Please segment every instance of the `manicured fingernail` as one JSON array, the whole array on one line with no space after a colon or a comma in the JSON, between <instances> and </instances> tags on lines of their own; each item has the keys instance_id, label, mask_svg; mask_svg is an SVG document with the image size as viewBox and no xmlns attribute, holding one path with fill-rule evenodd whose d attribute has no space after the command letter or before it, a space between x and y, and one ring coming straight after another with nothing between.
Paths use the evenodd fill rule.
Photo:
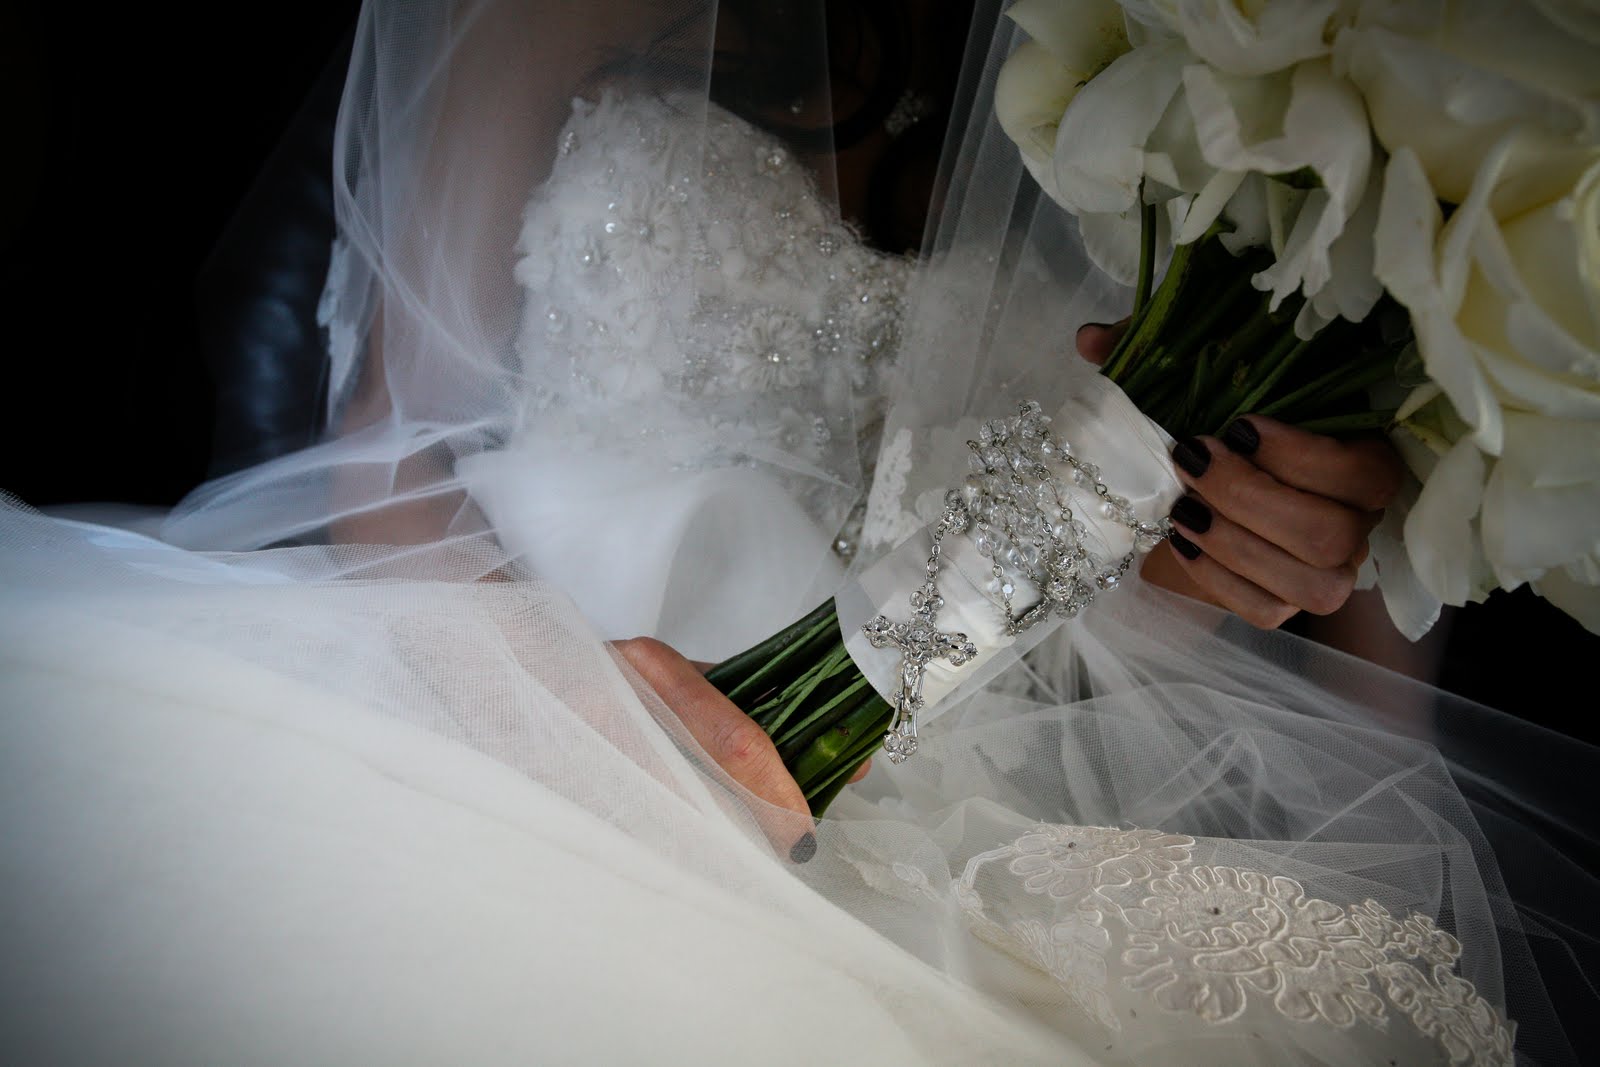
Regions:
<instances>
[{"instance_id":1,"label":"manicured fingernail","mask_svg":"<svg viewBox=\"0 0 1600 1067\"><path fill-rule=\"evenodd\" d=\"M1260 436L1255 427L1245 419L1238 419L1228 425L1220 435L1222 442L1232 451L1238 454L1248 456L1256 452L1260 444Z\"/></svg>"},{"instance_id":2,"label":"manicured fingernail","mask_svg":"<svg viewBox=\"0 0 1600 1067\"><path fill-rule=\"evenodd\" d=\"M1192 477L1202 477L1207 470L1212 457L1204 444L1197 439L1190 437L1178 442L1172 452L1173 459L1180 468Z\"/></svg>"},{"instance_id":3,"label":"manicured fingernail","mask_svg":"<svg viewBox=\"0 0 1600 1067\"><path fill-rule=\"evenodd\" d=\"M1212 513L1206 505L1194 497L1186 495L1180 498L1173 507L1169 516L1176 522L1198 534L1204 534L1209 530L1212 523Z\"/></svg>"},{"instance_id":4,"label":"manicured fingernail","mask_svg":"<svg viewBox=\"0 0 1600 1067\"><path fill-rule=\"evenodd\" d=\"M1192 561L1198 559L1201 554L1201 549L1191 541L1175 531L1168 534L1168 539L1176 551L1187 559Z\"/></svg>"},{"instance_id":5,"label":"manicured fingernail","mask_svg":"<svg viewBox=\"0 0 1600 1067\"><path fill-rule=\"evenodd\" d=\"M803 864L811 860L816 853L818 845L815 834L809 831L794 843L789 852L791 861L797 864Z\"/></svg>"}]
</instances>

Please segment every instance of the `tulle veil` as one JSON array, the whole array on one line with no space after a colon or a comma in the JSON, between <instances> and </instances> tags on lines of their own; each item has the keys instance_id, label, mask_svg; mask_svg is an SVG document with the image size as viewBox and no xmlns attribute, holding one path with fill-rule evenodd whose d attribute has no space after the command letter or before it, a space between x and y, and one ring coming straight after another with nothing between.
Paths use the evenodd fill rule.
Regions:
<instances>
[{"instance_id":1,"label":"tulle veil","mask_svg":"<svg viewBox=\"0 0 1600 1067\"><path fill-rule=\"evenodd\" d=\"M998 65L1016 44L998 2L979 3L922 256L894 322L897 362L814 372L802 435L739 436L740 398L694 387L694 330L575 346L552 293L599 257L616 290L685 309L722 299L705 241L667 239L618 199L620 236L595 215L596 241L544 250L528 234L529 196L569 155L573 99L647 98L674 130L650 194L703 212L717 167L804 168L810 182L787 216L736 220L786 241L840 240L835 140L865 102L828 71L830 23L818 5L634 0L612 5L374 0L363 9L336 135L337 244L324 307L333 365L324 443L201 488L152 537L5 508L0 536L8 913L6 982L17 1050L172 1061L356 1058L589 1061L693 1048L715 1061L1056 1062L1348 1062L1387 1047L1380 1027L1295 1020L1266 1006L1214 1025L1137 1000L1111 961L1113 1028L1019 949L973 938L960 891L982 884L991 921L1038 922L1038 900L982 882L987 857L1050 826L1179 834L1210 869L1292 880L1310 898L1427 916L1461 944L1456 974L1515 1023L1519 1058L1572 1063L1592 1042L1596 838L1573 788L1600 776L1600 752L1405 678L1133 582L1043 639L1009 670L940 709L915 760L876 768L817 824L818 855L801 867L774 858L776 814L726 778L602 640L655 631L708 658L730 653L803 613L890 546L869 524L851 561L834 549L869 485L879 443L906 428L920 444L901 515L955 476L963 454L938 450L940 427L1063 398L1075 325L1116 318L1128 296L1092 269L1073 224L1038 196L988 106ZM568 386L604 354L635 375L642 350L687 361L665 376ZM767 131L760 158L724 160L712 151L723 115ZM527 530L568 547L541 565ZM603 237L638 238L624 261Z\"/></svg>"}]
</instances>

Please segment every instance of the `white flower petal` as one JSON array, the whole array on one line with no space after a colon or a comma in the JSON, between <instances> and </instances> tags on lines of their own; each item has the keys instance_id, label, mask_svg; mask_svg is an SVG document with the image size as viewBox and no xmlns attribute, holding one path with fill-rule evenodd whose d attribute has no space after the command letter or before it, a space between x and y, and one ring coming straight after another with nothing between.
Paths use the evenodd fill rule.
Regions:
<instances>
[{"instance_id":1,"label":"white flower petal","mask_svg":"<svg viewBox=\"0 0 1600 1067\"><path fill-rule=\"evenodd\" d=\"M1502 462L1513 467L1535 488L1564 487L1589 483L1600 484L1600 421L1559 420L1511 412L1507 419L1507 448Z\"/></svg>"},{"instance_id":2,"label":"white flower petal","mask_svg":"<svg viewBox=\"0 0 1600 1067\"><path fill-rule=\"evenodd\" d=\"M1278 0L1274 3L1243 5L1234 0L1183 0L1177 6L1174 25L1195 54L1219 70L1238 75L1261 75L1288 68L1299 62L1327 54L1330 49L1327 41L1329 25L1340 6L1336 0Z\"/></svg>"},{"instance_id":3,"label":"white flower petal","mask_svg":"<svg viewBox=\"0 0 1600 1067\"><path fill-rule=\"evenodd\" d=\"M1589 631L1600 635L1600 584L1579 582L1567 569L1552 570L1533 585L1534 590L1564 612L1571 616Z\"/></svg>"},{"instance_id":4,"label":"white flower petal","mask_svg":"<svg viewBox=\"0 0 1600 1067\"><path fill-rule=\"evenodd\" d=\"M1156 41L1177 39L1179 36L1174 28L1179 0L1120 0L1120 5L1124 10L1126 30L1131 42L1137 47Z\"/></svg>"},{"instance_id":5,"label":"white flower petal","mask_svg":"<svg viewBox=\"0 0 1600 1067\"><path fill-rule=\"evenodd\" d=\"M1554 31L1535 11L1482 3L1449 5L1449 18L1414 37L1373 25L1343 30L1334 44L1337 67L1361 88L1377 137L1391 152L1404 145L1417 153L1433 186L1446 201L1458 203L1466 197L1482 158L1511 130L1520 134L1506 182L1497 189L1495 208L1502 215L1550 196L1548 168L1552 155L1567 155L1600 136L1600 66L1591 53L1580 57L1566 35ZM1490 8L1502 9L1496 19L1484 20Z\"/></svg>"},{"instance_id":6,"label":"white flower petal","mask_svg":"<svg viewBox=\"0 0 1600 1067\"><path fill-rule=\"evenodd\" d=\"M1437 248L1450 244L1440 229L1441 212L1415 155L1403 147L1391 157L1386 172L1375 237L1374 274L1390 293L1410 311L1418 348L1429 375L1444 391L1468 425L1475 431L1479 445L1490 454L1500 453L1500 402L1477 364L1476 354L1455 320L1460 294L1451 299L1440 276Z\"/></svg>"},{"instance_id":7,"label":"white flower petal","mask_svg":"<svg viewBox=\"0 0 1600 1067\"><path fill-rule=\"evenodd\" d=\"M1181 61L1185 53L1180 42L1160 42L1137 49L1117 59L1079 92L1068 107L1057 138L1053 175L1063 203L1075 213L1119 213L1135 205L1144 171L1144 146L1181 85Z\"/></svg>"},{"instance_id":8,"label":"white flower petal","mask_svg":"<svg viewBox=\"0 0 1600 1067\"><path fill-rule=\"evenodd\" d=\"M1519 438L1515 421L1508 427L1507 454L1518 454L1518 462L1498 461L1483 494L1481 524L1484 550L1502 587L1512 588L1581 557L1600 554L1600 481L1578 482L1559 487L1535 487L1525 473L1538 467L1541 457L1532 454L1527 442ZM1582 447L1578 441L1546 443L1556 448Z\"/></svg>"},{"instance_id":9,"label":"white flower petal","mask_svg":"<svg viewBox=\"0 0 1600 1067\"><path fill-rule=\"evenodd\" d=\"M1430 381L1418 386L1409 393L1396 412L1395 419L1397 423L1403 422L1419 409L1431 402L1443 393L1437 384Z\"/></svg>"},{"instance_id":10,"label":"white flower petal","mask_svg":"<svg viewBox=\"0 0 1600 1067\"><path fill-rule=\"evenodd\" d=\"M1302 63L1287 74L1252 78L1232 77L1202 65L1191 65L1184 70L1184 85L1205 160L1220 169L1285 174L1308 170L1315 174L1320 185L1307 194L1274 265L1257 277L1257 286L1273 293L1273 307L1298 289L1314 296L1331 278L1330 249L1355 211L1368 183L1371 160L1371 139L1360 97L1348 83L1333 77L1328 63L1319 60Z\"/></svg>"},{"instance_id":11,"label":"white flower petal","mask_svg":"<svg viewBox=\"0 0 1600 1067\"><path fill-rule=\"evenodd\" d=\"M1458 605L1482 599L1487 590L1487 568L1473 523L1482 498L1486 470L1483 456L1470 441L1461 441L1441 459L1429 477L1404 523L1403 539L1416 574L1423 587L1446 604Z\"/></svg>"},{"instance_id":12,"label":"white flower petal","mask_svg":"<svg viewBox=\"0 0 1600 1067\"><path fill-rule=\"evenodd\" d=\"M1041 45L1025 41L1006 61L997 76L994 99L995 115L1004 132L1016 144L1032 170L1045 169L1053 156L1058 124L1067 106L1080 89L1080 80L1064 68Z\"/></svg>"},{"instance_id":13,"label":"white flower petal","mask_svg":"<svg viewBox=\"0 0 1600 1067\"><path fill-rule=\"evenodd\" d=\"M1516 291L1527 294L1574 342L1600 354L1600 151L1594 158L1569 186L1570 193L1503 221L1499 232L1503 243L1496 250L1507 267L1514 264Z\"/></svg>"},{"instance_id":14,"label":"white flower petal","mask_svg":"<svg viewBox=\"0 0 1600 1067\"><path fill-rule=\"evenodd\" d=\"M1245 176L1244 172L1234 171L1218 171L1195 197L1187 212L1175 239L1176 244L1187 244L1199 239L1219 217L1238 189Z\"/></svg>"},{"instance_id":15,"label":"white flower petal","mask_svg":"<svg viewBox=\"0 0 1600 1067\"><path fill-rule=\"evenodd\" d=\"M1481 356L1485 372L1507 404L1555 418L1600 419L1600 385L1595 376L1596 352L1579 345L1538 309L1527 302L1511 305L1506 314L1505 348Z\"/></svg>"},{"instance_id":16,"label":"white flower petal","mask_svg":"<svg viewBox=\"0 0 1600 1067\"><path fill-rule=\"evenodd\" d=\"M1489 455L1498 455L1502 449L1503 419L1500 401L1480 366L1478 349L1463 335L1457 323L1434 307L1420 312L1412 308L1412 324L1427 373L1441 388L1461 418L1471 430L1472 439Z\"/></svg>"},{"instance_id":17,"label":"white flower petal","mask_svg":"<svg viewBox=\"0 0 1600 1067\"><path fill-rule=\"evenodd\" d=\"M1375 167L1369 175L1368 184L1355 212L1329 250L1330 275L1328 284L1315 293L1313 300L1319 315L1330 320L1337 315L1354 322L1362 321L1382 296L1383 287L1375 275L1375 246L1383 186L1379 171Z\"/></svg>"},{"instance_id":18,"label":"white flower petal","mask_svg":"<svg viewBox=\"0 0 1600 1067\"><path fill-rule=\"evenodd\" d=\"M1083 214L1079 216L1080 229L1086 253L1099 268L1120 284L1133 285L1137 281L1141 236L1141 213L1136 207L1124 213Z\"/></svg>"},{"instance_id":19,"label":"white flower petal","mask_svg":"<svg viewBox=\"0 0 1600 1067\"><path fill-rule=\"evenodd\" d=\"M1113 0L1018 0L1005 12L1007 16L1079 81L1087 81L1118 56L1130 50L1122 8Z\"/></svg>"},{"instance_id":20,"label":"white flower petal","mask_svg":"<svg viewBox=\"0 0 1600 1067\"><path fill-rule=\"evenodd\" d=\"M1268 214L1267 195L1268 182L1260 174L1247 174L1225 208L1223 215L1234 227L1233 232L1223 234L1221 239L1225 247L1237 256L1244 248L1266 246L1271 240L1271 225Z\"/></svg>"},{"instance_id":21,"label":"white flower petal","mask_svg":"<svg viewBox=\"0 0 1600 1067\"><path fill-rule=\"evenodd\" d=\"M1529 0L1552 24L1573 37L1593 45L1600 45L1600 5L1590 0Z\"/></svg>"},{"instance_id":22,"label":"white flower petal","mask_svg":"<svg viewBox=\"0 0 1600 1067\"><path fill-rule=\"evenodd\" d=\"M1403 541L1405 520L1420 491L1420 484L1410 479L1369 538L1370 552L1369 561L1376 572L1378 584L1388 612L1397 629L1409 640L1418 640L1436 624L1442 609L1442 601L1425 587L1417 576Z\"/></svg>"}]
</instances>

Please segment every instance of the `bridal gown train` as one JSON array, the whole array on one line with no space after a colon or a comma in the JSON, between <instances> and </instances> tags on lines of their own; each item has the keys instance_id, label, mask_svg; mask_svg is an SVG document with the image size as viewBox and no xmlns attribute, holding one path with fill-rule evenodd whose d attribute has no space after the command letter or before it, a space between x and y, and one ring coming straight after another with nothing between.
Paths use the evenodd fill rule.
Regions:
<instances>
[{"instance_id":1,"label":"bridal gown train","mask_svg":"<svg viewBox=\"0 0 1600 1067\"><path fill-rule=\"evenodd\" d=\"M402 552L344 545L228 545L240 499L289 500L296 469L210 486L168 520L164 541L6 506L0 513L0 821L4 852L5 1053L9 1062L252 1063L1510 1063L1519 1024L1522 1055L1557 1063L1567 1054L1533 962L1527 925L1439 743L1470 735L1487 708L1434 708L1438 693L1287 637L1259 633L1138 582L1107 596L1005 675L937 718L913 761L876 768L817 824L817 856L794 865L767 835L775 815L725 777L603 639L653 632L699 658L720 658L796 617L839 585L852 547L880 545L921 524L899 466L872 506L840 471L874 455L909 301L939 302L942 276L865 248L790 149L737 116L689 98L606 90L573 103L551 168L520 217L514 414L453 468L496 539L464 534ZM1594 754L1552 745L1550 771L1586 773Z\"/></svg>"}]
</instances>

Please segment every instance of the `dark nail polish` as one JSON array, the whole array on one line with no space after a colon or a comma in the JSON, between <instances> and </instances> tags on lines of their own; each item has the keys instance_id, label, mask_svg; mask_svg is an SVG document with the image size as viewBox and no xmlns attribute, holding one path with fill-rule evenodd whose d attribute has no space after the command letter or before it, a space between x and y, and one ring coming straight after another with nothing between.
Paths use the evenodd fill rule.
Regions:
<instances>
[{"instance_id":1,"label":"dark nail polish","mask_svg":"<svg viewBox=\"0 0 1600 1067\"><path fill-rule=\"evenodd\" d=\"M1185 558L1191 561L1198 559L1201 554L1201 549L1191 541L1175 531L1169 534L1168 539L1176 551Z\"/></svg>"},{"instance_id":2,"label":"dark nail polish","mask_svg":"<svg viewBox=\"0 0 1600 1067\"><path fill-rule=\"evenodd\" d=\"M1194 497L1185 495L1175 503L1170 513L1172 520L1198 534L1205 534L1212 524L1212 513L1206 505Z\"/></svg>"},{"instance_id":3,"label":"dark nail polish","mask_svg":"<svg viewBox=\"0 0 1600 1067\"><path fill-rule=\"evenodd\" d=\"M1173 461L1185 472L1195 478L1202 477L1208 468L1212 457L1204 444L1197 439L1190 437L1178 442L1172 452Z\"/></svg>"},{"instance_id":4,"label":"dark nail polish","mask_svg":"<svg viewBox=\"0 0 1600 1067\"><path fill-rule=\"evenodd\" d=\"M816 853L818 845L814 833L807 831L791 848L789 853L791 861L797 864L803 864L811 860Z\"/></svg>"},{"instance_id":5,"label":"dark nail polish","mask_svg":"<svg viewBox=\"0 0 1600 1067\"><path fill-rule=\"evenodd\" d=\"M1228 425L1219 437L1230 450L1240 455L1249 456L1256 452L1260 444L1259 433L1251 423L1244 419L1238 419Z\"/></svg>"}]
</instances>

